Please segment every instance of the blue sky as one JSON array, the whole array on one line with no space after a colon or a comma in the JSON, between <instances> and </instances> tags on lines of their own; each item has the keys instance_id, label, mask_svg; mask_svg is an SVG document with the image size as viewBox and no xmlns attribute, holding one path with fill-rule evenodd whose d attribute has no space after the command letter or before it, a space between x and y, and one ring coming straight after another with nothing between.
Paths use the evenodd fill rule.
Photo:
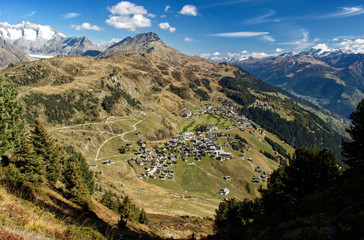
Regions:
<instances>
[{"instance_id":1,"label":"blue sky","mask_svg":"<svg viewBox=\"0 0 364 240\"><path fill-rule=\"evenodd\" d=\"M3 1L0 5L0 22L7 22L11 24L16 24L23 20L38 24L51 26L56 30L68 36L86 36L95 43L107 42L114 38L119 39L145 32L155 32L169 45L185 53L207 57L242 56L265 56L290 51L299 51L310 47L319 46L323 48L344 48L364 53L364 0L326 0L322 1L284 0L210 0L188 1L154 0L118 1L106 0L69 0L57 1L16 0L12 1Z\"/></svg>"}]
</instances>

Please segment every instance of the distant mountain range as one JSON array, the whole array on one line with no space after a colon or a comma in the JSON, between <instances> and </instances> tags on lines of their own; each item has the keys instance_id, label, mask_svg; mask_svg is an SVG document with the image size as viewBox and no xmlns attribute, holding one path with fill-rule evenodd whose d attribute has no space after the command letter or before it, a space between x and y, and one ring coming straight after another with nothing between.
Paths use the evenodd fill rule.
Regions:
<instances>
[{"instance_id":1,"label":"distant mountain range","mask_svg":"<svg viewBox=\"0 0 364 240\"><path fill-rule=\"evenodd\" d=\"M18 47L30 55L31 57L40 58L48 56L67 55L82 55L88 52L99 51L98 54L107 47L95 45L86 37L67 37L63 34L56 31L50 25L44 26L24 21L16 25L11 25L7 23L0 23L0 37L8 41L13 45Z\"/></svg>"},{"instance_id":2,"label":"distant mountain range","mask_svg":"<svg viewBox=\"0 0 364 240\"><path fill-rule=\"evenodd\" d=\"M337 49L331 50L316 49L312 48L298 53L289 52L278 56L256 59L252 58L248 59L228 59L228 62L235 64L239 66L265 81L269 83L280 87L300 97L340 115L347 117L354 111L357 104L364 96L364 54L356 53Z\"/></svg>"}]
</instances>

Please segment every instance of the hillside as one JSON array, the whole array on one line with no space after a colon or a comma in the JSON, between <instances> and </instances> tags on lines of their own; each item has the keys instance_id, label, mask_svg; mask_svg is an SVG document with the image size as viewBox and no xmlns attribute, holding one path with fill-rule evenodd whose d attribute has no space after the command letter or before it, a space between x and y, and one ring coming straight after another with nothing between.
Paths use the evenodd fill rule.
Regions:
<instances>
[{"instance_id":1,"label":"hillside","mask_svg":"<svg viewBox=\"0 0 364 240\"><path fill-rule=\"evenodd\" d=\"M351 238L358 239L362 238L362 222L364 217L363 212L363 192L361 188L364 178L360 175L363 170L363 166L357 166L357 167L346 171L343 175L337 178L332 184L326 185L306 195L301 199L295 203L288 206L282 207L262 218L257 221L224 234L219 234L206 239L241 239L242 237L248 239L346 239Z\"/></svg>"},{"instance_id":2,"label":"hillside","mask_svg":"<svg viewBox=\"0 0 364 240\"><path fill-rule=\"evenodd\" d=\"M364 96L364 82L363 67L364 55L338 50L325 51L320 49L310 49L297 53L289 53L278 56L259 59L250 59L242 60L234 59L230 61L269 83L280 87L315 104L327 109L334 113L339 114L346 118L354 111L357 104Z\"/></svg>"},{"instance_id":3,"label":"hillside","mask_svg":"<svg viewBox=\"0 0 364 240\"><path fill-rule=\"evenodd\" d=\"M298 105L283 90L272 86L231 64L218 64L196 57L187 56L167 46L154 34L149 33L125 40L123 45L129 51L115 51L102 58L63 56L31 62L14 64L1 72L7 80L17 85L19 101L24 105L25 113L24 117L32 125L38 117L46 125L49 132L64 146L73 146L85 156L95 175L96 190L92 197L101 200L107 190L119 195L128 195L150 214L159 219L165 216L193 216L198 222L209 221L220 201L226 198L234 197L241 199L259 196L258 189L265 186L268 175L280 165L286 165L295 148L302 146L332 147L339 154L340 136L316 115L311 112L311 108L302 104ZM158 233L165 237L171 234L186 237L184 230L178 231L178 226ZM204 236L212 232L210 220L209 229L200 228L200 235ZM228 189L227 195L219 194L224 188ZM155 46L144 48L139 47L157 43ZM173 62L168 61L173 55Z\"/></svg>"},{"instance_id":4,"label":"hillside","mask_svg":"<svg viewBox=\"0 0 364 240\"><path fill-rule=\"evenodd\" d=\"M9 65L7 64L14 63L27 61L31 60L30 59L27 54L20 49L12 45L11 43L0 37L0 69L2 69Z\"/></svg>"}]
</instances>

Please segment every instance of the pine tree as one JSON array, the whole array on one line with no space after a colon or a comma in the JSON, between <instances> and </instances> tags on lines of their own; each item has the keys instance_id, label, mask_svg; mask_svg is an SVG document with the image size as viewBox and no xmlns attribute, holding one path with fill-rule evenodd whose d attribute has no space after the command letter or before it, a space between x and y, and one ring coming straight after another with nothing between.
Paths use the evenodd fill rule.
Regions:
<instances>
[{"instance_id":1,"label":"pine tree","mask_svg":"<svg viewBox=\"0 0 364 240\"><path fill-rule=\"evenodd\" d=\"M50 136L45 128L38 119L34 128L32 132L32 138L35 151L38 155L42 157L45 164L46 170L46 177L48 181L54 184L59 180L61 175L63 171L62 164L62 154L59 146L56 144L54 139Z\"/></svg>"},{"instance_id":2,"label":"pine tree","mask_svg":"<svg viewBox=\"0 0 364 240\"><path fill-rule=\"evenodd\" d=\"M118 202L115 198L110 190L109 190L104 194L103 195L101 199L101 203L108 208L114 211L118 211L118 206L119 208Z\"/></svg>"},{"instance_id":3,"label":"pine tree","mask_svg":"<svg viewBox=\"0 0 364 240\"><path fill-rule=\"evenodd\" d=\"M139 223L146 225L150 224L149 223L149 219L147 217L146 213L144 209L142 209L140 213L138 221L139 221Z\"/></svg>"},{"instance_id":4,"label":"pine tree","mask_svg":"<svg viewBox=\"0 0 364 240\"><path fill-rule=\"evenodd\" d=\"M93 194L95 189L95 185L93 172L91 171L87 162L86 161L86 160L82 154L74 150L74 148L70 147L67 150L68 153L74 160L79 162L80 169L82 178L83 178L86 183L87 186L90 193L91 194Z\"/></svg>"},{"instance_id":5,"label":"pine tree","mask_svg":"<svg viewBox=\"0 0 364 240\"><path fill-rule=\"evenodd\" d=\"M10 158L10 162L14 164L19 170L21 174L23 174L25 180L32 183L36 186L39 186L43 181L43 177L45 173L45 167L41 157L37 155L27 133L23 132L20 145L16 146L14 150L13 158Z\"/></svg>"},{"instance_id":6,"label":"pine tree","mask_svg":"<svg viewBox=\"0 0 364 240\"><path fill-rule=\"evenodd\" d=\"M65 185L67 190L69 190L71 200L77 203L82 206L85 210L88 210L92 208L91 197L86 183L82 176L81 170L80 169L80 165L79 161L75 158L71 156L67 161L68 164L64 173Z\"/></svg>"},{"instance_id":7,"label":"pine tree","mask_svg":"<svg viewBox=\"0 0 364 240\"><path fill-rule=\"evenodd\" d=\"M352 141L350 142L342 141L342 148L344 157L348 160L344 161L351 167L354 167L360 163L364 163L364 98L358 105L356 111L352 113L349 118L352 120L351 126L345 131L350 135Z\"/></svg>"},{"instance_id":8,"label":"pine tree","mask_svg":"<svg viewBox=\"0 0 364 240\"><path fill-rule=\"evenodd\" d=\"M124 199L119 208L119 212L121 213L122 219L129 220L129 221L133 221L137 220L137 215L136 210L137 210L135 205L131 202L130 198L126 195L124 198Z\"/></svg>"},{"instance_id":9,"label":"pine tree","mask_svg":"<svg viewBox=\"0 0 364 240\"><path fill-rule=\"evenodd\" d=\"M21 135L23 131L24 127L24 122L22 119L22 109L17 100L17 92L12 84L7 82L0 76L0 162L2 157L7 154L9 150L13 148L14 145L18 145L21 140Z\"/></svg>"}]
</instances>

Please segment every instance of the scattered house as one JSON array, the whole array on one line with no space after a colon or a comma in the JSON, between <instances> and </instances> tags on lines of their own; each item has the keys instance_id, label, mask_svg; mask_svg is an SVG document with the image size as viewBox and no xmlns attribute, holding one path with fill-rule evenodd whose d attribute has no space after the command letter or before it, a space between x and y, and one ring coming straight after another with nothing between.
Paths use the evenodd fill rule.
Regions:
<instances>
[{"instance_id":1,"label":"scattered house","mask_svg":"<svg viewBox=\"0 0 364 240\"><path fill-rule=\"evenodd\" d=\"M184 132L184 140L190 140L194 138L195 134L194 132Z\"/></svg>"},{"instance_id":2,"label":"scattered house","mask_svg":"<svg viewBox=\"0 0 364 240\"><path fill-rule=\"evenodd\" d=\"M95 168L98 167L98 164L89 164L89 167Z\"/></svg>"},{"instance_id":3,"label":"scattered house","mask_svg":"<svg viewBox=\"0 0 364 240\"><path fill-rule=\"evenodd\" d=\"M191 117L192 116L192 112L193 111L189 110L185 112L182 116L186 118Z\"/></svg>"},{"instance_id":4,"label":"scattered house","mask_svg":"<svg viewBox=\"0 0 364 240\"><path fill-rule=\"evenodd\" d=\"M107 160L102 163L105 165L109 165L114 163L114 160Z\"/></svg>"},{"instance_id":5,"label":"scattered house","mask_svg":"<svg viewBox=\"0 0 364 240\"><path fill-rule=\"evenodd\" d=\"M259 183L260 181L260 180L259 176L255 176L252 178L252 182L255 183Z\"/></svg>"},{"instance_id":6,"label":"scattered house","mask_svg":"<svg viewBox=\"0 0 364 240\"><path fill-rule=\"evenodd\" d=\"M220 190L220 194L225 195L229 194L229 189L227 188L223 188L221 189Z\"/></svg>"},{"instance_id":7,"label":"scattered house","mask_svg":"<svg viewBox=\"0 0 364 240\"><path fill-rule=\"evenodd\" d=\"M224 177L225 180L231 180L231 177L227 175L227 176Z\"/></svg>"},{"instance_id":8,"label":"scattered house","mask_svg":"<svg viewBox=\"0 0 364 240\"><path fill-rule=\"evenodd\" d=\"M212 125L208 125L206 128L206 132L211 132L216 131L219 129L217 127Z\"/></svg>"},{"instance_id":9,"label":"scattered house","mask_svg":"<svg viewBox=\"0 0 364 240\"><path fill-rule=\"evenodd\" d=\"M255 168L255 172L259 173L262 172L261 168L258 166L259 167Z\"/></svg>"},{"instance_id":10,"label":"scattered house","mask_svg":"<svg viewBox=\"0 0 364 240\"><path fill-rule=\"evenodd\" d=\"M233 157L233 153L227 152L221 152L220 157L222 157L228 159L232 159Z\"/></svg>"}]
</instances>

